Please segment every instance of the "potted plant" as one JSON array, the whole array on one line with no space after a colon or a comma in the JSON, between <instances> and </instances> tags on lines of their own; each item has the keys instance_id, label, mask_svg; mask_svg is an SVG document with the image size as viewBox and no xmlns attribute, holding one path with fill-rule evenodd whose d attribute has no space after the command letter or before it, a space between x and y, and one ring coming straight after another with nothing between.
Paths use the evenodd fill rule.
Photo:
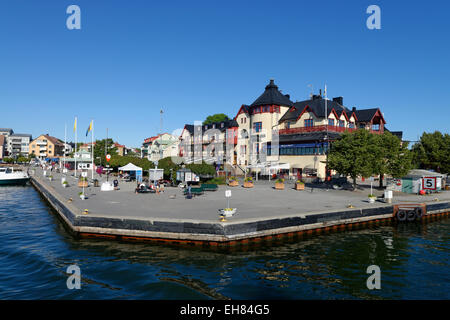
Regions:
<instances>
[{"instance_id":1,"label":"potted plant","mask_svg":"<svg viewBox=\"0 0 450 320\"><path fill-rule=\"evenodd\" d=\"M68 182L67 181L63 181L62 186L65 188L69 187L68 186Z\"/></svg>"},{"instance_id":2,"label":"potted plant","mask_svg":"<svg viewBox=\"0 0 450 320\"><path fill-rule=\"evenodd\" d=\"M51 175L48 177L50 182L51 181L53 180L53 176Z\"/></svg>"},{"instance_id":3,"label":"potted plant","mask_svg":"<svg viewBox=\"0 0 450 320\"><path fill-rule=\"evenodd\" d=\"M239 183L236 177L232 176L233 177L230 177L228 185L232 187L238 186L239 184Z\"/></svg>"},{"instance_id":4,"label":"potted plant","mask_svg":"<svg viewBox=\"0 0 450 320\"><path fill-rule=\"evenodd\" d=\"M246 177L244 180L244 185L242 185L246 188L253 188L254 186L253 182L253 178L250 176L251 177Z\"/></svg>"},{"instance_id":5,"label":"potted plant","mask_svg":"<svg viewBox=\"0 0 450 320\"><path fill-rule=\"evenodd\" d=\"M376 199L376 196L374 194L370 194L368 195L369 203L374 203Z\"/></svg>"},{"instance_id":6,"label":"potted plant","mask_svg":"<svg viewBox=\"0 0 450 320\"><path fill-rule=\"evenodd\" d=\"M278 178L275 182L275 189L280 190L284 190L284 179L282 178Z\"/></svg>"},{"instance_id":7,"label":"potted plant","mask_svg":"<svg viewBox=\"0 0 450 320\"><path fill-rule=\"evenodd\" d=\"M81 200L85 200L86 198L85 194L83 192L79 192L79 196Z\"/></svg>"},{"instance_id":8,"label":"potted plant","mask_svg":"<svg viewBox=\"0 0 450 320\"><path fill-rule=\"evenodd\" d=\"M222 215L224 217L230 217L234 215L236 213L237 209L238 208L226 208L218 210L220 211L220 215Z\"/></svg>"},{"instance_id":9,"label":"potted plant","mask_svg":"<svg viewBox=\"0 0 450 320\"><path fill-rule=\"evenodd\" d=\"M295 184L295 189L298 190L304 190L305 185L304 182L300 181L302 180L297 180Z\"/></svg>"},{"instance_id":10,"label":"potted plant","mask_svg":"<svg viewBox=\"0 0 450 320\"><path fill-rule=\"evenodd\" d=\"M86 177L80 177L78 183L78 187L88 187L88 182Z\"/></svg>"}]
</instances>

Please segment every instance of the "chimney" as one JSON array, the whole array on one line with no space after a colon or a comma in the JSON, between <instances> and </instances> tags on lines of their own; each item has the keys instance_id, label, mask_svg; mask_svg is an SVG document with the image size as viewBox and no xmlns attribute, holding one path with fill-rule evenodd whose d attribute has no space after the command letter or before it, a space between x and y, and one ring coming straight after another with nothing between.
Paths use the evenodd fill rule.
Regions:
<instances>
[{"instance_id":1,"label":"chimney","mask_svg":"<svg viewBox=\"0 0 450 320\"><path fill-rule=\"evenodd\" d=\"M343 97L335 97L334 96L333 101L341 105L343 105Z\"/></svg>"},{"instance_id":2,"label":"chimney","mask_svg":"<svg viewBox=\"0 0 450 320\"><path fill-rule=\"evenodd\" d=\"M320 88L319 93L319 95L322 96L322 90Z\"/></svg>"},{"instance_id":3,"label":"chimney","mask_svg":"<svg viewBox=\"0 0 450 320\"><path fill-rule=\"evenodd\" d=\"M355 112L356 111L356 107L352 107L352 112Z\"/></svg>"},{"instance_id":4,"label":"chimney","mask_svg":"<svg viewBox=\"0 0 450 320\"><path fill-rule=\"evenodd\" d=\"M289 100L290 99L290 95L289 94L285 94L285 98L286 96Z\"/></svg>"}]
</instances>

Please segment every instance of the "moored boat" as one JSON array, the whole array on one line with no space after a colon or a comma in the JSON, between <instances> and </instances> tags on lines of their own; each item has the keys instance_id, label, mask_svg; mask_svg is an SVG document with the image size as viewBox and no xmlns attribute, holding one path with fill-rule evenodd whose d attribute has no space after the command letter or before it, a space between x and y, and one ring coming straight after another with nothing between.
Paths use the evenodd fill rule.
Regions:
<instances>
[{"instance_id":1,"label":"moored boat","mask_svg":"<svg viewBox=\"0 0 450 320\"><path fill-rule=\"evenodd\" d=\"M18 171L8 167L1 167L0 170L0 185L22 185L26 184L29 180L29 178L28 174L22 171Z\"/></svg>"}]
</instances>

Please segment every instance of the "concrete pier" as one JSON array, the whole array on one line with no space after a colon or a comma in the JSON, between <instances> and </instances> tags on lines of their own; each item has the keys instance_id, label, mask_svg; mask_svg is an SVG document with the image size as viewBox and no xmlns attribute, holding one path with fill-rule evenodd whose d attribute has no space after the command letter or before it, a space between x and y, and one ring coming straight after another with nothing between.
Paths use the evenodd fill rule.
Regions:
<instances>
[{"instance_id":1,"label":"concrete pier","mask_svg":"<svg viewBox=\"0 0 450 320\"><path fill-rule=\"evenodd\" d=\"M180 188L166 188L164 192L159 194L134 194L135 183L119 183L120 190L103 192L97 187L89 187L85 190L88 200L81 200L78 195L82 189L77 186L75 178L68 176L69 188L63 188L61 184L61 174L52 173L53 181L43 176L39 169L31 176L31 183L50 204L71 230L80 236L99 237L132 241L145 241L170 242L184 244L214 245L244 243L283 237L291 237L300 234L345 229L357 225L362 225L392 220L395 206L402 202L426 204L426 215L421 219L425 221L433 215L447 216L450 209L450 191L428 196L404 195L395 197L392 205L379 202L372 204L368 203L366 193L337 190L314 190L296 191L287 184L285 190L274 190L270 182L262 182L251 189L239 187L232 188L231 207L237 208L237 214L223 222L219 221L218 209L226 207L224 193L225 187L220 187L218 191L208 192L193 199L185 199ZM355 208L347 208L350 203Z\"/></svg>"}]
</instances>

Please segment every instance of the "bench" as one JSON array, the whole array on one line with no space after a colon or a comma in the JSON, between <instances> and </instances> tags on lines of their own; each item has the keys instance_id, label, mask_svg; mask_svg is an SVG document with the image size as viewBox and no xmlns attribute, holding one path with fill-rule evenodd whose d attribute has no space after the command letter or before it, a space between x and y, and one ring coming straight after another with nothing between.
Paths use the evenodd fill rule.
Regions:
<instances>
[{"instance_id":1,"label":"bench","mask_svg":"<svg viewBox=\"0 0 450 320\"><path fill-rule=\"evenodd\" d=\"M204 189L201 187L191 187L191 194L195 196L196 195L202 195L204 193ZM188 189L187 187L184 191L184 195L187 195L188 193Z\"/></svg>"},{"instance_id":2,"label":"bench","mask_svg":"<svg viewBox=\"0 0 450 320\"><path fill-rule=\"evenodd\" d=\"M218 189L218 185L216 184L202 184L201 187L202 187L204 191L216 191Z\"/></svg>"}]
</instances>

